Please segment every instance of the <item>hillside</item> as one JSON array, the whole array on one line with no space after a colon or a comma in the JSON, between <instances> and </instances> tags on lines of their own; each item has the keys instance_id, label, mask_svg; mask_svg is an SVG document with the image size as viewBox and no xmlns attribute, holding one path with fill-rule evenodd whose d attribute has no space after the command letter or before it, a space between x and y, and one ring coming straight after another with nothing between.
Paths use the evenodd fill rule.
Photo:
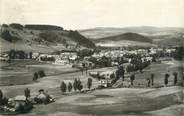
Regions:
<instances>
[{"instance_id":1,"label":"hillside","mask_svg":"<svg viewBox=\"0 0 184 116\"><path fill-rule=\"evenodd\" d=\"M39 52L52 52L57 50L70 49L90 48L94 48L95 46L95 44L91 41L89 40L85 37L80 34L76 31L69 30L65 30L61 27L50 25L28 25L12 24L8 25L4 24L1 26L0 39L0 45L1 51L7 51L11 49L21 50Z\"/></svg>"},{"instance_id":2,"label":"hillside","mask_svg":"<svg viewBox=\"0 0 184 116\"><path fill-rule=\"evenodd\" d=\"M127 33L126 33L114 36L107 37L103 38L98 38L100 39L93 40L97 45L104 46L131 46L129 45L134 46L151 46L152 42L152 40L145 36L139 34L133 33L129 33L131 32Z\"/></svg>"},{"instance_id":3,"label":"hillside","mask_svg":"<svg viewBox=\"0 0 184 116\"><path fill-rule=\"evenodd\" d=\"M98 42L101 41L99 42L108 41L117 41L126 40L133 41L146 42L151 43L152 41L152 40L142 35L134 33L129 33L131 32L127 33L126 33L114 36L107 37L98 39L99 40L95 40Z\"/></svg>"}]
</instances>

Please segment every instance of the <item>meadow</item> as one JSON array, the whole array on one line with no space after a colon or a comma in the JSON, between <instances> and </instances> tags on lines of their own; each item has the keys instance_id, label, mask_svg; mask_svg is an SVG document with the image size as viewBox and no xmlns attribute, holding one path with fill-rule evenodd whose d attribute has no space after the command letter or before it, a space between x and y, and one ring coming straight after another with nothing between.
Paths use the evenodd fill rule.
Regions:
<instances>
[{"instance_id":1,"label":"meadow","mask_svg":"<svg viewBox=\"0 0 184 116\"><path fill-rule=\"evenodd\" d=\"M82 115L87 116L96 115L94 116L106 115L113 116L111 115L132 116L181 116L184 107L182 98L183 94L183 87L173 86L173 79L172 72L176 71L181 64L174 61L171 63L167 62L163 62L160 64L154 63L149 67L148 67L141 73L136 73L135 87L125 88L107 88L99 90L89 91L84 93L74 92L74 90L70 93L62 94L59 87L60 87L61 81L69 82L73 82L75 78L79 78L84 86L84 90L87 89L87 80L90 76L85 74L85 72L83 76L79 70L72 68L60 66L55 66L50 64L40 63L25 63L21 65L17 66L17 63L15 67L23 67L29 72L33 72L38 69L44 69L47 75L47 76L38 80L38 82L28 82L27 84L23 84L18 83L18 85L6 86L8 85L1 86L1 88L4 93L6 97L13 97L17 95L23 95L25 87L31 89L31 95L33 96L37 94L39 89L43 89L47 90L49 94L53 95L56 100L55 102L47 105L35 105L33 110L27 114L21 114L21 116L36 116L34 115L45 116L45 115L54 116L64 115L77 116ZM147 88L146 86L142 87L137 86L141 83L146 85L145 79L150 76L151 73L155 73L155 84L160 86L162 86L158 88L152 87ZM164 87L163 79L165 73L170 73L169 83L168 87ZM115 69L117 67L111 67L107 68L90 70L93 71L106 70L106 71ZM93 84L92 88L95 88L99 80L93 78ZM25 75L24 78L25 80L31 78L31 77ZM17 76L24 71L19 71ZM17 78L16 82L20 81L20 78ZM15 66L13 65L11 65L11 68ZM10 75L15 73L9 73ZM15 72L17 70L12 70ZM25 68L25 65L28 69Z\"/></svg>"}]
</instances>

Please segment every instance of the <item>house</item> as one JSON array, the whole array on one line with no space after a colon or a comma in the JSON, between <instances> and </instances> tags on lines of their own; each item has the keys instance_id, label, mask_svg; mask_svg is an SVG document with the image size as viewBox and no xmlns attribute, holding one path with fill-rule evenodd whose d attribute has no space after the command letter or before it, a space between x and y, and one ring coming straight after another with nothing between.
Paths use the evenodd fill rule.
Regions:
<instances>
[{"instance_id":1,"label":"house","mask_svg":"<svg viewBox=\"0 0 184 116\"><path fill-rule=\"evenodd\" d=\"M61 65L65 65L69 64L69 60L65 59L56 59L55 62L51 63L54 64Z\"/></svg>"},{"instance_id":2,"label":"house","mask_svg":"<svg viewBox=\"0 0 184 116\"><path fill-rule=\"evenodd\" d=\"M0 61L8 61L9 59L9 57L8 53L1 53L0 56Z\"/></svg>"},{"instance_id":3,"label":"house","mask_svg":"<svg viewBox=\"0 0 184 116\"><path fill-rule=\"evenodd\" d=\"M101 79L97 84L98 86L109 87L111 86L111 80L109 79Z\"/></svg>"},{"instance_id":4,"label":"house","mask_svg":"<svg viewBox=\"0 0 184 116\"><path fill-rule=\"evenodd\" d=\"M8 100L8 107L5 107L6 110L12 112L26 112L30 111L33 107L31 103L31 102L28 101L25 96L21 95L17 96L15 98L11 99Z\"/></svg>"},{"instance_id":5,"label":"house","mask_svg":"<svg viewBox=\"0 0 184 116\"><path fill-rule=\"evenodd\" d=\"M35 59L37 59L38 58L40 54L36 52L33 52L32 54L32 58Z\"/></svg>"}]
</instances>

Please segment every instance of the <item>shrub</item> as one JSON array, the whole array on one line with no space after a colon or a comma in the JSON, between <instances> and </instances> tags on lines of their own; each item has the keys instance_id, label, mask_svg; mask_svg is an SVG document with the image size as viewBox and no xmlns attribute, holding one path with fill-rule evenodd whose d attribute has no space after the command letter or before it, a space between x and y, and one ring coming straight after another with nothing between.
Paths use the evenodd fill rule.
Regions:
<instances>
[{"instance_id":1,"label":"shrub","mask_svg":"<svg viewBox=\"0 0 184 116\"><path fill-rule=\"evenodd\" d=\"M45 72L42 70L41 69L38 73L39 77L41 78L46 76Z\"/></svg>"}]
</instances>

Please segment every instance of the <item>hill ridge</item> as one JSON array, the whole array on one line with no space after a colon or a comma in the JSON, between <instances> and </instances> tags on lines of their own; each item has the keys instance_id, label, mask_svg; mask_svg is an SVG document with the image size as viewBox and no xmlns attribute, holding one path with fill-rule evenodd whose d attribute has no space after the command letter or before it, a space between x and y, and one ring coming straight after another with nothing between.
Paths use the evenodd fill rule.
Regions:
<instances>
[{"instance_id":1,"label":"hill ridge","mask_svg":"<svg viewBox=\"0 0 184 116\"><path fill-rule=\"evenodd\" d=\"M19 49L21 50L26 49L32 52L33 48L35 52L37 50L32 47L34 47L40 49L41 52L40 46L46 49L49 51L53 51L65 49L77 49L90 48L94 48L95 46L95 44L93 42L82 35L77 31L69 30L65 30L61 27L52 25L37 25L39 24L33 25L23 25L15 23L14 23L7 25L8 24L4 24L0 26L1 28L0 34L1 44L1 50L6 51L12 49ZM22 48L20 47L18 46L22 46ZM5 40L6 41L1 41L3 40ZM53 50L48 50L50 49L52 49ZM45 52L47 51L45 50L44 50Z\"/></svg>"},{"instance_id":2,"label":"hill ridge","mask_svg":"<svg viewBox=\"0 0 184 116\"><path fill-rule=\"evenodd\" d=\"M97 40L98 42L105 41L109 40L114 41L126 40L133 41L146 42L150 43L153 41L147 37L144 36L140 34L129 32L122 34L108 37L102 38L101 38Z\"/></svg>"}]
</instances>

